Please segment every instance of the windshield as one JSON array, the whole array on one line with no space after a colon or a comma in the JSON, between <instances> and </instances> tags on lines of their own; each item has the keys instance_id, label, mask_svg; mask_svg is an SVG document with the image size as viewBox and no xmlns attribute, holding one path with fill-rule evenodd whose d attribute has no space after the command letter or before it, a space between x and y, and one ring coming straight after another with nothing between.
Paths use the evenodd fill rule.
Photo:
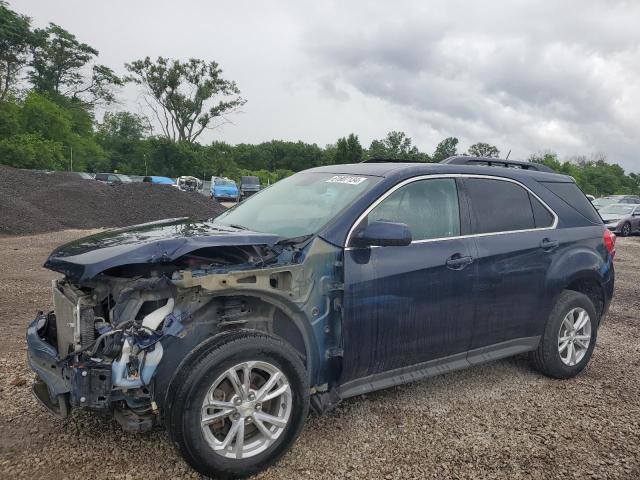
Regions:
<instances>
[{"instance_id":1,"label":"windshield","mask_svg":"<svg viewBox=\"0 0 640 480\"><path fill-rule=\"evenodd\" d=\"M239 226L255 231L276 234L287 238L303 236L316 232L364 192L380 181L379 177L337 175L329 173L299 173L277 182L271 186L256 193L234 208L217 217L215 221L227 225Z\"/></svg>"},{"instance_id":2,"label":"windshield","mask_svg":"<svg viewBox=\"0 0 640 480\"><path fill-rule=\"evenodd\" d=\"M259 179L256 177L243 177L242 179L242 183L246 185L248 185L255 186L260 184Z\"/></svg>"},{"instance_id":3,"label":"windshield","mask_svg":"<svg viewBox=\"0 0 640 480\"><path fill-rule=\"evenodd\" d=\"M615 205L610 205L603 208L600 211L601 214L612 214L625 215L629 215L634 211L635 206L631 205L613 204Z\"/></svg>"},{"instance_id":4,"label":"windshield","mask_svg":"<svg viewBox=\"0 0 640 480\"><path fill-rule=\"evenodd\" d=\"M220 180L216 179L214 184L218 186L234 186L236 185L234 181L230 180Z\"/></svg>"}]
</instances>

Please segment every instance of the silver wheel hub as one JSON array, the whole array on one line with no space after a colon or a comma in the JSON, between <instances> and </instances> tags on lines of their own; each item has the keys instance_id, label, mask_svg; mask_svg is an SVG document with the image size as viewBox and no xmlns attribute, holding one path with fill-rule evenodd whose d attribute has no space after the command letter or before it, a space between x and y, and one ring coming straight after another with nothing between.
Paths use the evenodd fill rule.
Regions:
<instances>
[{"instance_id":1,"label":"silver wheel hub","mask_svg":"<svg viewBox=\"0 0 640 480\"><path fill-rule=\"evenodd\" d=\"M290 384L282 371L270 363L259 361L251 361L238 364L225 371L216 379L208 390L203 401L201 413L201 429L205 439L215 453L228 458L242 459L254 456L268 449L280 436L286 428L291 414L292 404L292 394Z\"/></svg>"},{"instance_id":2,"label":"silver wheel hub","mask_svg":"<svg viewBox=\"0 0 640 480\"><path fill-rule=\"evenodd\" d=\"M591 335L592 331L590 318L587 311L581 307L577 307L568 312L561 323L558 335L558 350L561 359L567 366L574 366L582 360L588 351L591 341Z\"/></svg>"}]
</instances>

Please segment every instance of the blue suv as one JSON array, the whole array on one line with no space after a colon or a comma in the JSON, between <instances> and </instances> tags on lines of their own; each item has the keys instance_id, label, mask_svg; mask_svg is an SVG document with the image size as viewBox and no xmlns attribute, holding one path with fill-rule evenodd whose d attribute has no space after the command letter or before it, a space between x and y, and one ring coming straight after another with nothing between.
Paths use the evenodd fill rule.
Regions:
<instances>
[{"instance_id":1,"label":"blue suv","mask_svg":"<svg viewBox=\"0 0 640 480\"><path fill-rule=\"evenodd\" d=\"M282 457L298 436L309 408L321 413L346 398L528 351L534 368L553 378L566 379L576 375L587 365L613 294L615 238L571 177L555 174L540 165L456 156L440 164L382 162L327 166L300 172L259 192L212 221L170 220L103 232L57 248L44 266L65 275L53 285L54 312L39 313L27 332L29 362L39 377L33 387L38 398L52 411L65 418L74 407L112 413L126 431L140 431L162 422L187 462L204 475L236 477L257 473Z\"/></svg>"}]
</instances>

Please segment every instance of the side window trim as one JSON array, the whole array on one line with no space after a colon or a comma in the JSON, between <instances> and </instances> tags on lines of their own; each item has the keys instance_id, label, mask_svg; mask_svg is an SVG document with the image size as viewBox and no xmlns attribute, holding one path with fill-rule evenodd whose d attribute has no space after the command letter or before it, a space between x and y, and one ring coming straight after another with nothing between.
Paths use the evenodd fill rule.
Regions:
<instances>
[{"instance_id":1,"label":"side window trim","mask_svg":"<svg viewBox=\"0 0 640 480\"><path fill-rule=\"evenodd\" d=\"M410 183L421 180L440 178L450 178L454 179L475 178L497 180L513 183L521 187L536 199L550 212L554 219L551 226L520 230L513 230L496 232L473 234L475 233L462 234L458 236L446 237L412 241L412 244L425 243L465 238L481 237L486 236L529 232L534 231L553 230L557 228L559 218L555 211L542 199L534 192L521 182L509 178L489 175L473 174L437 174L433 175L422 175L406 179L398 183L382 194L373 202L369 206L356 220L352 225L348 232L345 243L345 249L350 250L354 248L349 245L354 232L359 225L375 207L396 190ZM460 203L461 228L468 219L463 218L463 212L470 217L470 211L471 207L468 202L468 196L464 190L463 182L456 181L458 192L462 187L464 199L464 203ZM383 248L374 246L369 248Z\"/></svg>"}]
</instances>

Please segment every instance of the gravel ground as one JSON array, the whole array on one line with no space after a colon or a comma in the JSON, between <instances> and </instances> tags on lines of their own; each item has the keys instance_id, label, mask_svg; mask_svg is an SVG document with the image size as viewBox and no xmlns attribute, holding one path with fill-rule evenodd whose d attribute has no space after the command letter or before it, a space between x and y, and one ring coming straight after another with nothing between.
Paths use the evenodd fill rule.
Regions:
<instances>
[{"instance_id":1,"label":"gravel ground","mask_svg":"<svg viewBox=\"0 0 640 480\"><path fill-rule=\"evenodd\" d=\"M616 297L608 318L599 333L598 344L589 366L579 377L568 381L550 380L532 371L523 356L501 361L348 400L324 417L311 416L298 442L280 463L258 477L263 479L286 478L521 479L589 478L640 479L640 313L640 238L631 238L618 241ZM30 395L31 374L25 363L24 329L38 308L49 308L51 301L48 284L54 274L39 267L54 246L88 232L66 231L41 236L0 238L0 322L3 332L0 343L0 478L97 478L101 479L158 478L197 478L169 444L165 430L159 429L140 435L124 434L111 419L79 412L66 422L51 417Z\"/></svg>"}]
</instances>

